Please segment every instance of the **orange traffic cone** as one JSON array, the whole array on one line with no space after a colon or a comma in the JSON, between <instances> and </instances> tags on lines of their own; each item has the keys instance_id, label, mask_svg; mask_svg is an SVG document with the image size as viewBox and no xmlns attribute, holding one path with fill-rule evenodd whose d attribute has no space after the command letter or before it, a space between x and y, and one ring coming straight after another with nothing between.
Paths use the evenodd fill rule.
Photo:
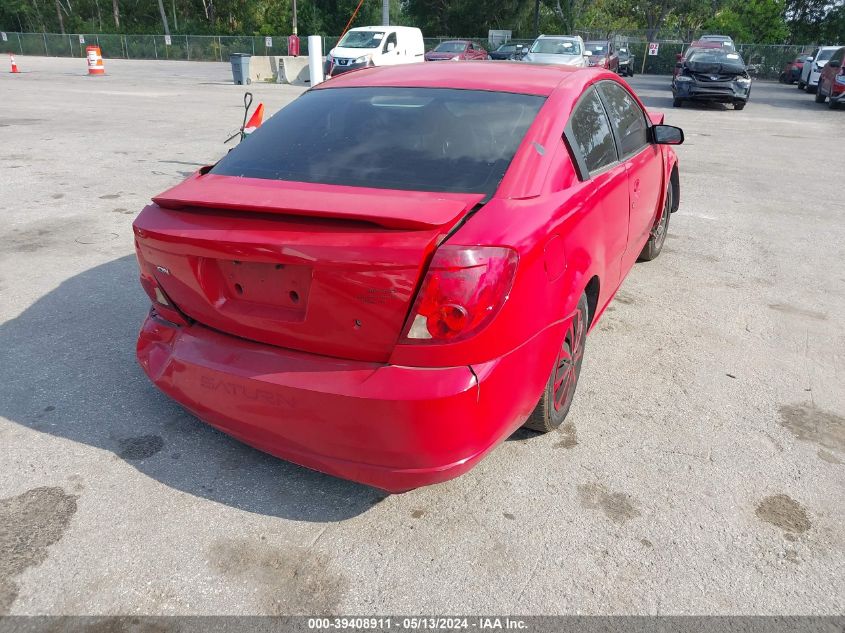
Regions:
<instances>
[{"instance_id":1,"label":"orange traffic cone","mask_svg":"<svg viewBox=\"0 0 845 633\"><path fill-rule=\"evenodd\" d=\"M86 46L86 51L88 70L88 75L104 75L105 73L103 60L99 46Z\"/></svg>"},{"instance_id":2,"label":"orange traffic cone","mask_svg":"<svg viewBox=\"0 0 845 633\"><path fill-rule=\"evenodd\" d=\"M249 134L253 132L261 125L263 121L263 117L264 109L263 103L259 103L256 109L244 128L244 133Z\"/></svg>"},{"instance_id":3,"label":"orange traffic cone","mask_svg":"<svg viewBox=\"0 0 845 633\"><path fill-rule=\"evenodd\" d=\"M16 61L14 55L10 53L11 73L18 73L20 72L16 63Z\"/></svg>"}]
</instances>

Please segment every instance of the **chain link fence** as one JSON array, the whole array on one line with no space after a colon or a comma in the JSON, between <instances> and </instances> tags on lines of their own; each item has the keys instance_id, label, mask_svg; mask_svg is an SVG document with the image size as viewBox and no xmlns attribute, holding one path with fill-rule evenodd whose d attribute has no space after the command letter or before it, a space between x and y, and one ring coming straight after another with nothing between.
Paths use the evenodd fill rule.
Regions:
<instances>
[{"instance_id":1,"label":"chain link fence","mask_svg":"<svg viewBox=\"0 0 845 633\"><path fill-rule=\"evenodd\" d=\"M248 53L254 55L288 55L288 40L286 35L262 36L222 36L172 35L169 39L162 35L82 34L23 33L6 32L6 41L0 41L0 52L66 57L85 57L85 46L98 45L105 58L190 60L201 61L228 61L230 53ZM640 32L606 34L602 31L577 31L585 39L609 39L616 42L617 47L625 46L635 55L636 73L663 74L671 73L677 58L689 44L688 40L660 40L657 55L648 55L648 43ZM736 49L743 57L752 75L762 79L777 79L786 63L812 48L812 46L740 44ZM484 48L488 48L487 38L425 37L425 50L431 50L444 40L467 39ZM323 37L323 55L336 45L340 37ZM308 55L307 36L300 39L300 55ZM528 49L533 39L513 39L511 43L521 43Z\"/></svg>"}]
</instances>

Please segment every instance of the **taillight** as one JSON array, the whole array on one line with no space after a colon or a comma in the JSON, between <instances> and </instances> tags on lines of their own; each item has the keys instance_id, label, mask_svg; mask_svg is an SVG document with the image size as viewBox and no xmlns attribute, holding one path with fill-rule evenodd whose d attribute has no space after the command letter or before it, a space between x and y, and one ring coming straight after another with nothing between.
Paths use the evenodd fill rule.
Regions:
<instances>
[{"instance_id":1,"label":"taillight","mask_svg":"<svg viewBox=\"0 0 845 633\"><path fill-rule=\"evenodd\" d=\"M404 342L421 343L439 343L459 341L473 334L489 323L507 299L512 286L519 256L513 249L502 247L476 247L445 245L436 251L419 291L403 331Z\"/></svg>"},{"instance_id":2,"label":"taillight","mask_svg":"<svg viewBox=\"0 0 845 633\"><path fill-rule=\"evenodd\" d=\"M184 316L166 295L159 285L156 279L146 274L142 273L140 277L140 283L152 302L154 310L164 319L178 325L188 325L189 323Z\"/></svg>"}]
</instances>

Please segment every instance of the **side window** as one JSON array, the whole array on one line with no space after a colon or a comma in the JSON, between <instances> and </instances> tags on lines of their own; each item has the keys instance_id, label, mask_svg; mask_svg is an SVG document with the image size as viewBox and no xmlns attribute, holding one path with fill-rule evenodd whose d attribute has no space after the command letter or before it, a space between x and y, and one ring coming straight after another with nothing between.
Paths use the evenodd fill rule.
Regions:
<instances>
[{"instance_id":1,"label":"side window","mask_svg":"<svg viewBox=\"0 0 845 633\"><path fill-rule=\"evenodd\" d=\"M575 158L578 165L582 180L588 178L592 174L617 161L618 157L609 122L603 106L594 88L590 88L584 95L570 118L565 134L572 151L576 154Z\"/></svg>"},{"instance_id":2,"label":"side window","mask_svg":"<svg viewBox=\"0 0 845 633\"><path fill-rule=\"evenodd\" d=\"M393 43L395 49L397 45L397 37L395 32L391 32L387 37L383 47L383 52L387 52L389 43Z\"/></svg>"},{"instance_id":3,"label":"side window","mask_svg":"<svg viewBox=\"0 0 845 633\"><path fill-rule=\"evenodd\" d=\"M622 157L627 157L636 153L648 144L648 127L645 114L634 98L621 86L608 80L600 84L604 102L615 134L618 140Z\"/></svg>"}]
</instances>

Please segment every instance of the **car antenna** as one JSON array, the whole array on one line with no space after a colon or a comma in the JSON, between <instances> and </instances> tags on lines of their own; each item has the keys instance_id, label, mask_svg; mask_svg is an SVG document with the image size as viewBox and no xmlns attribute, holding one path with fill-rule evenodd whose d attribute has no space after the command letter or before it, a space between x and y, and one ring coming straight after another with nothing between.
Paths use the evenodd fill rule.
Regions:
<instances>
[{"instance_id":1,"label":"car antenna","mask_svg":"<svg viewBox=\"0 0 845 633\"><path fill-rule=\"evenodd\" d=\"M239 135L242 142L246 136L245 130L250 108L253 100L253 96L252 93L248 91L244 93L244 116L242 125L239 130L224 141L224 144L228 143Z\"/></svg>"}]
</instances>

